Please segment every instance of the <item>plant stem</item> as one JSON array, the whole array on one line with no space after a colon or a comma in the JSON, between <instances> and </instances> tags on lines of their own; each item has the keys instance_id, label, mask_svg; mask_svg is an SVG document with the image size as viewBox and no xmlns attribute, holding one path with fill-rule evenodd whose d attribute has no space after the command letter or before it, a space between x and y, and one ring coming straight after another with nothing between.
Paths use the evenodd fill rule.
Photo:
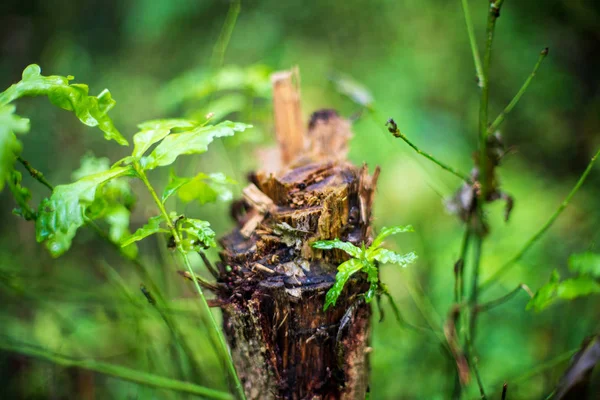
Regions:
<instances>
[{"instance_id":1,"label":"plant stem","mask_svg":"<svg viewBox=\"0 0 600 400\"><path fill-rule=\"evenodd\" d=\"M527 285L523 284L519 284L516 288L511 291L503 296L497 299L481 304L477 306L477 312L483 312L487 311L508 301L522 290L526 292L530 297L533 297L533 294Z\"/></svg>"},{"instance_id":2,"label":"plant stem","mask_svg":"<svg viewBox=\"0 0 600 400\"><path fill-rule=\"evenodd\" d=\"M431 161L443 169L459 178L467 183L471 183L471 180L468 175L458 171L458 170L440 161L432 155L423 151L419 148L404 135L398 128L395 122L391 119L387 122L392 126L388 130L396 137L401 139L419 154L424 157ZM384 120L377 110L372 106L368 106L367 108L374 120L378 124Z\"/></svg>"},{"instance_id":3,"label":"plant stem","mask_svg":"<svg viewBox=\"0 0 600 400\"><path fill-rule=\"evenodd\" d=\"M33 178L45 186L50 190L53 191L54 187L47 181L43 174L38 170L32 167L28 161L24 160L21 156L17 156L17 160L21 163Z\"/></svg>"},{"instance_id":4,"label":"plant stem","mask_svg":"<svg viewBox=\"0 0 600 400\"><path fill-rule=\"evenodd\" d=\"M503 0L498 0L490 2L486 32L486 44L483 62L480 102L479 119L479 170L481 186L481 198L485 201L491 188L492 175L493 171L488 170L487 137L488 135L488 117L489 95L489 70L491 61L492 47L496 21L499 16Z\"/></svg>"},{"instance_id":5,"label":"plant stem","mask_svg":"<svg viewBox=\"0 0 600 400\"><path fill-rule=\"evenodd\" d=\"M537 62L535 65L533 70L520 89L511 101L490 126L488 129L488 134L492 134L503 122L508 114L509 114L519 101L528 88L536 74L543 61L548 53L548 47L541 51L541 52Z\"/></svg>"},{"instance_id":6,"label":"plant stem","mask_svg":"<svg viewBox=\"0 0 600 400\"><path fill-rule=\"evenodd\" d=\"M13 352L56 364L66 367L73 367L91 371L124 380L147 386L184 393L192 394L211 399L228 400L232 399L231 394L196 385L192 383L180 381L135 370L125 367L88 359L77 359L63 355L54 353L25 343L18 343L3 338L0 342L0 348L3 350Z\"/></svg>"},{"instance_id":7,"label":"plant stem","mask_svg":"<svg viewBox=\"0 0 600 400\"><path fill-rule=\"evenodd\" d=\"M481 87L483 80L483 76L484 76L482 68L480 55L475 37L474 29L472 21L468 4L468 0L462 0L462 6L470 45L472 52L474 62L475 66L478 84Z\"/></svg>"},{"instance_id":8,"label":"plant stem","mask_svg":"<svg viewBox=\"0 0 600 400\"><path fill-rule=\"evenodd\" d=\"M471 233L469 228L467 227L464 234L461 246L461 249L459 258L455 265L455 303L459 304L463 301L464 295L464 272L467 252L468 250Z\"/></svg>"},{"instance_id":9,"label":"plant stem","mask_svg":"<svg viewBox=\"0 0 600 400\"><path fill-rule=\"evenodd\" d=\"M488 279L481 285L480 291L486 290L495 283L515 265L524 255L554 223L567 206L572 198L577 192L583 184L591 171L597 159L600 155L600 149L598 149L586 168L575 185L557 209L541 228L526 243L523 248L508 261Z\"/></svg>"},{"instance_id":10,"label":"plant stem","mask_svg":"<svg viewBox=\"0 0 600 400\"><path fill-rule=\"evenodd\" d=\"M222 66L224 58L225 52L227 48L241 9L241 0L233 0L231 3L224 23L216 43L213 49L211 65L215 69Z\"/></svg>"},{"instance_id":11,"label":"plant stem","mask_svg":"<svg viewBox=\"0 0 600 400\"><path fill-rule=\"evenodd\" d=\"M202 311L204 315L208 316L208 324L211 329L211 333L215 334L224 360L226 368L235 385L235 391L240 399L245 399L245 394L240 380L238 376L230 353L224 337L209 307L201 287L198 281L198 277L194 272L186 252L183 246L180 234L171 220L168 213L153 187L150 183L145 173L139 164L133 164L137 174L146 187L163 216L168 227L175 240L176 247L182 258L187 269L191 276L197 292L198 292Z\"/></svg>"}]
</instances>

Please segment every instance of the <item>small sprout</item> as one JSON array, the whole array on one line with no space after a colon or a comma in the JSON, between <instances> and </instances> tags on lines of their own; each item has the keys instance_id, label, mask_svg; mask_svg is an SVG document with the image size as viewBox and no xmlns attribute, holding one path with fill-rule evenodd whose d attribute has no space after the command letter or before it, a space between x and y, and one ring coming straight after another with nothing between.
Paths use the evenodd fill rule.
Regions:
<instances>
[{"instance_id":1,"label":"small sprout","mask_svg":"<svg viewBox=\"0 0 600 400\"><path fill-rule=\"evenodd\" d=\"M338 239L318 241L313 243L312 247L318 249L324 250L337 249L342 250L352 256L351 260L346 261L338 266L334 285L327 293L324 306L324 311L336 304L338 298L342 292L345 284L354 273L361 271L367 274L367 280L370 284L368 291L363 294L365 302L369 303L377 295L381 292L379 277L378 263L394 263L403 267L415 261L417 257L413 252L402 255L381 247L385 238L388 236L404 232L412 232L413 228L410 226L400 227L383 228L379 235L375 239L369 248L365 248L364 243L362 247L360 248L348 242L344 242Z\"/></svg>"}]
</instances>

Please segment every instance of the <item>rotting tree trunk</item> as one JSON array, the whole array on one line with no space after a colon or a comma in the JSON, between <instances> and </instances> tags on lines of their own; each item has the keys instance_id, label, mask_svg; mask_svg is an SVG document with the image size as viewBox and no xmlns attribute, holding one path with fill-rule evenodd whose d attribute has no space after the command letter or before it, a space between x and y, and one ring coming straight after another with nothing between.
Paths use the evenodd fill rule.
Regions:
<instances>
[{"instance_id":1,"label":"rotting tree trunk","mask_svg":"<svg viewBox=\"0 0 600 400\"><path fill-rule=\"evenodd\" d=\"M251 175L251 184L244 189L244 198L231 208L238 223L237 228L220 240L223 247L219 269L221 288L218 294L224 317L224 328L237 369L249 399L364 399L368 388L369 365L368 360L371 310L358 296L369 288L361 273L348 282L335 307L323 312L324 296L333 283L337 266L348 258L342 251L321 251L312 249L310 244L317 240L338 238L358 244L371 242L371 209L378 171L371 178L365 165L357 168L346 161L347 143L351 135L349 123L331 110L322 110L313 114L306 134L300 119L300 99L293 71L273 75L275 121L279 150L278 163L267 159L264 170Z\"/></svg>"}]
</instances>

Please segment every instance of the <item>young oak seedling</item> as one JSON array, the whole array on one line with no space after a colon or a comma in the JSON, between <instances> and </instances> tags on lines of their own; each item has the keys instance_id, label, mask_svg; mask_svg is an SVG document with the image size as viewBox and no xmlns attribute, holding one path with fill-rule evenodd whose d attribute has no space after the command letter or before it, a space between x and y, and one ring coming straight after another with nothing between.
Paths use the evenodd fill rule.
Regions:
<instances>
[{"instance_id":1,"label":"young oak seedling","mask_svg":"<svg viewBox=\"0 0 600 400\"><path fill-rule=\"evenodd\" d=\"M381 247L384 241L388 236L400 233L414 231L411 225L386 228L383 228L380 233L369 247L365 248L364 242L360 248L351 243L342 241L338 239L318 241L312 244L313 248L325 250L336 249L342 250L349 254L352 258L344 262L338 266L334 285L327 293L324 306L324 312L331 306L335 306L338 298L341 294L346 283L351 276L360 271L367 274L367 280L370 284L368 291L364 294L364 298L367 303L371 302L377 293L382 291L381 284L379 280L379 272L378 263L386 264L391 263L405 267L417 259L416 253L412 252L402 255L390 250Z\"/></svg>"}]
</instances>

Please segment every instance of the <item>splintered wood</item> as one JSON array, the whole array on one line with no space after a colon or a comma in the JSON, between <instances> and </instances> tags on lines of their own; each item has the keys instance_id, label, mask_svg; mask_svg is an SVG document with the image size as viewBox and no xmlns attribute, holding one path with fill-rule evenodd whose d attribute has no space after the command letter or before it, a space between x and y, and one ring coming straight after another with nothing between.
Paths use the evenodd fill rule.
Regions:
<instances>
[{"instance_id":1,"label":"splintered wood","mask_svg":"<svg viewBox=\"0 0 600 400\"><path fill-rule=\"evenodd\" d=\"M344 251L317 251L310 246L317 240L338 238L358 245L369 244L372 239L370 224L371 212L379 169L371 177L366 166L356 167L345 160L351 135L349 123L332 110L323 110L313 113L306 131L302 125L299 92L292 79L297 79L290 71L273 76L274 91L275 123L280 153L279 168L251 174L251 184L243 190L243 199L236 206L237 228L220 240L223 247L219 269L219 288L217 292L224 314L224 326L248 399L364 399L368 380L367 365L371 310L358 296L369 288L365 278L359 273L349 281L336 307L326 312L322 311L325 295L334 282L337 266L349 257Z\"/></svg>"}]
</instances>

